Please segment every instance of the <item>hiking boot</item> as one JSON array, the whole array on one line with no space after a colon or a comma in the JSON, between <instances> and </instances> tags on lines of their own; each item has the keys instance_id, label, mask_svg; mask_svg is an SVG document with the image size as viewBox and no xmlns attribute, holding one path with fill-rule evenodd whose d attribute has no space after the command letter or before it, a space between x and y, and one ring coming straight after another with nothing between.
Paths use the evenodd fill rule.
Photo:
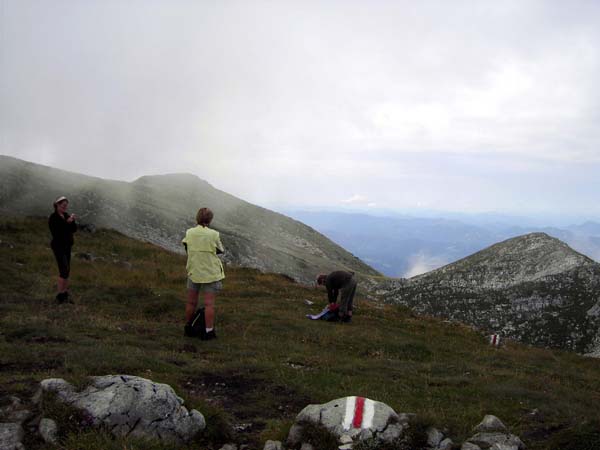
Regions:
<instances>
[{"instance_id":1,"label":"hiking boot","mask_svg":"<svg viewBox=\"0 0 600 450\"><path fill-rule=\"evenodd\" d=\"M64 298L63 302L73 304L74 302L70 296L68 291L65 291L64 294Z\"/></svg>"},{"instance_id":2,"label":"hiking boot","mask_svg":"<svg viewBox=\"0 0 600 450\"><path fill-rule=\"evenodd\" d=\"M184 326L184 336L187 337L195 337L195 336L193 332L191 324L190 325L189 323Z\"/></svg>"},{"instance_id":3,"label":"hiking boot","mask_svg":"<svg viewBox=\"0 0 600 450\"><path fill-rule=\"evenodd\" d=\"M201 340L210 340L218 338L214 329L209 332L208 332L203 336L201 336Z\"/></svg>"},{"instance_id":4,"label":"hiking boot","mask_svg":"<svg viewBox=\"0 0 600 450\"><path fill-rule=\"evenodd\" d=\"M342 323L351 323L352 319L352 316L348 315L344 316L343 316L341 320Z\"/></svg>"},{"instance_id":5,"label":"hiking boot","mask_svg":"<svg viewBox=\"0 0 600 450\"><path fill-rule=\"evenodd\" d=\"M61 292L56 295L56 301L60 304L61 304L67 301L68 294L66 293L68 292Z\"/></svg>"}]
</instances>

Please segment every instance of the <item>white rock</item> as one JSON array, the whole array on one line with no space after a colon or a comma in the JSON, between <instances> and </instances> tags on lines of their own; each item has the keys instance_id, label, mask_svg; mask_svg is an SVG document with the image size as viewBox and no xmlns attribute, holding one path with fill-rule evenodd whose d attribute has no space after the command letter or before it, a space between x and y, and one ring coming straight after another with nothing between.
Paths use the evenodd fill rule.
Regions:
<instances>
[{"instance_id":1,"label":"white rock","mask_svg":"<svg viewBox=\"0 0 600 450\"><path fill-rule=\"evenodd\" d=\"M58 427L55 421L51 419L47 418L41 418L38 429L41 436L46 443L53 444L57 444L57 439Z\"/></svg>"},{"instance_id":2,"label":"white rock","mask_svg":"<svg viewBox=\"0 0 600 450\"><path fill-rule=\"evenodd\" d=\"M24 431L22 427L18 424L12 423L0 423L0 450L19 450L23 447L21 442L24 437Z\"/></svg>"},{"instance_id":3,"label":"white rock","mask_svg":"<svg viewBox=\"0 0 600 450\"><path fill-rule=\"evenodd\" d=\"M280 441L276 441L268 440L265 444L264 449L262 450L282 450L282 444Z\"/></svg>"},{"instance_id":4,"label":"white rock","mask_svg":"<svg viewBox=\"0 0 600 450\"><path fill-rule=\"evenodd\" d=\"M438 446L438 450L451 450L453 446L453 442L450 438L446 438L440 442Z\"/></svg>"},{"instance_id":5,"label":"white rock","mask_svg":"<svg viewBox=\"0 0 600 450\"><path fill-rule=\"evenodd\" d=\"M390 424L386 429L380 436L383 441L390 443L401 437L404 427L399 423L395 424Z\"/></svg>"},{"instance_id":6,"label":"white rock","mask_svg":"<svg viewBox=\"0 0 600 450\"><path fill-rule=\"evenodd\" d=\"M44 391L56 393L59 399L88 415L95 426L103 425L108 427L114 435L158 439L166 442L181 443L189 441L206 426L205 420L201 413L195 410L188 411L182 404L183 400L177 396L172 388L165 384L155 383L147 379L125 375L91 377L91 384L81 392L77 392L69 383L61 379L49 379L41 382L41 386Z\"/></svg>"},{"instance_id":7,"label":"white rock","mask_svg":"<svg viewBox=\"0 0 600 450\"><path fill-rule=\"evenodd\" d=\"M353 438L346 434L344 434L339 438L339 442L342 444L348 444L353 442Z\"/></svg>"},{"instance_id":8,"label":"white rock","mask_svg":"<svg viewBox=\"0 0 600 450\"><path fill-rule=\"evenodd\" d=\"M483 419L481 423L477 425L474 429L474 431L481 432L495 432L497 431L506 432L508 431L506 427L498 417L491 415L486 415Z\"/></svg>"},{"instance_id":9,"label":"white rock","mask_svg":"<svg viewBox=\"0 0 600 450\"><path fill-rule=\"evenodd\" d=\"M237 450L237 445L233 444L226 444L219 449L221 450Z\"/></svg>"},{"instance_id":10,"label":"white rock","mask_svg":"<svg viewBox=\"0 0 600 450\"><path fill-rule=\"evenodd\" d=\"M474 444L467 442L466 442L461 446L461 450L480 450L482 449L478 446Z\"/></svg>"},{"instance_id":11,"label":"white rock","mask_svg":"<svg viewBox=\"0 0 600 450\"><path fill-rule=\"evenodd\" d=\"M516 445L512 445L496 443L492 446L491 446L489 450L519 450L519 447Z\"/></svg>"},{"instance_id":12,"label":"white rock","mask_svg":"<svg viewBox=\"0 0 600 450\"><path fill-rule=\"evenodd\" d=\"M443 433L442 433L438 430L435 428L431 427L426 430L427 442L427 444L431 447L436 448L443 439L444 437Z\"/></svg>"},{"instance_id":13,"label":"white rock","mask_svg":"<svg viewBox=\"0 0 600 450\"><path fill-rule=\"evenodd\" d=\"M383 403L367 399L365 399L365 411L363 418L367 417L366 411L370 409L372 420L367 424L361 423L360 427L355 428L352 424L354 411L354 407L357 397L345 397L319 405L309 405L302 410L298 415L296 419L296 425L301 426L301 422L310 422L324 426L328 430L339 439L343 435L347 435L352 438L356 438L361 439L365 430L370 430L374 436L385 431L388 424L398 422L399 418L395 411L387 405ZM294 444L294 439L297 439L298 430L292 426L288 439L288 443Z\"/></svg>"},{"instance_id":14,"label":"white rock","mask_svg":"<svg viewBox=\"0 0 600 450\"><path fill-rule=\"evenodd\" d=\"M483 448L489 448L496 444L499 444L511 447L515 447L517 449L521 449L526 448L520 438L512 434L499 432L483 432L475 435L468 439L468 441Z\"/></svg>"}]
</instances>

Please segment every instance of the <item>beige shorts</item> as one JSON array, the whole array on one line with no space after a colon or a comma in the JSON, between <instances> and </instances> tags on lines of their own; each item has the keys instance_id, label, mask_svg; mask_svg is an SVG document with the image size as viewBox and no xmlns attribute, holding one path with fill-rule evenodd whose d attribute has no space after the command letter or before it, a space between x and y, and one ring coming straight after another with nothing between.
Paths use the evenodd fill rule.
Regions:
<instances>
[{"instance_id":1,"label":"beige shorts","mask_svg":"<svg viewBox=\"0 0 600 450\"><path fill-rule=\"evenodd\" d=\"M192 281L192 280L188 278L187 283L187 287L189 290L193 290L197 292L202 292L215 293L219 292L222 288L222 281L217 281L209 283L196 283Z\"/></svg>"}]
</instances>

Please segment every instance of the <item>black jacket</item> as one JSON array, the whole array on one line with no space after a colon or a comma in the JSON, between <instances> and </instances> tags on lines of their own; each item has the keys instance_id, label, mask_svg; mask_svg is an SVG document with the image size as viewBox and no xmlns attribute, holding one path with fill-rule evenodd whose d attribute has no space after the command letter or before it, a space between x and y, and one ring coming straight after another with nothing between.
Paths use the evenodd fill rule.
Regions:
<instances>
[{"instance_id":1,"label":"black jacket","mask_svg":"<svg viewBox=\"0 0 600 450\"><path fill-rule=\"evenodd\" d=\"M325 285L327 289L329 302L334 304L337 300L339 290L343 288L350 283L353 277L354 273L345 271L334 271L327 276L325 281Z\"/></svg>"},{"instance_id":2,"label":"black jacket","mask_svg":"<svg viewBox=\"0 0 600 450\"><path fill-rule=\"evenodd\" d=\"M73 238L73 234L78 230L75 221L68 223L66 219L70 217L69 213L65 213L65 218L62 218L56 211L50 215L48 222L52 237L51 246L68 247L72 246L74 241Z\"/></svg>"}]
</instances>

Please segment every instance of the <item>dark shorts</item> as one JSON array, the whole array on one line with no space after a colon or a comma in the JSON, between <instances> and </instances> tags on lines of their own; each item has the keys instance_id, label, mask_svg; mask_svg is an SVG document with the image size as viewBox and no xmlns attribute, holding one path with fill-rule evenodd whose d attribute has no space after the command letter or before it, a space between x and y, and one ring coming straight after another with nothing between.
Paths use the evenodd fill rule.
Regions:
<instances>
[{"instance_id":1,"label":"dark shorts","mask_svg":"<svg viewBox=\"0 0 600 450\"><path fill-rule=\"evenodd\" d=\"M343 315L353 310L353 302L356 290L357 284L356 278L352 277L350 281L341 289L341 294L340 311Z\"/></svg>"},{"instance_id":2,"label":"dark shorts","mask_svg":"<svg viewBox=\"0 0 600 450\"><path fill-rule=\"evenodd\" d=\"M197 292L202 292L215 293L219 292L222 288L222 281L217 281L209 283L196 283L188 278L187 283L187 287L189 290L193 290Z\"/></svg>"},{"instance_id":3,"label":"dark shorts","mask_svg":"<svg viewBox=\"0 0 600 450\"><path fill-rule=\"evenodd\" d=\"M70 274L71 248L71 246L63 246L51 245L52 250L54 254L58 266L59 272L59 276L64 279L68 279Z\"/></svg>"}]
</instances>

